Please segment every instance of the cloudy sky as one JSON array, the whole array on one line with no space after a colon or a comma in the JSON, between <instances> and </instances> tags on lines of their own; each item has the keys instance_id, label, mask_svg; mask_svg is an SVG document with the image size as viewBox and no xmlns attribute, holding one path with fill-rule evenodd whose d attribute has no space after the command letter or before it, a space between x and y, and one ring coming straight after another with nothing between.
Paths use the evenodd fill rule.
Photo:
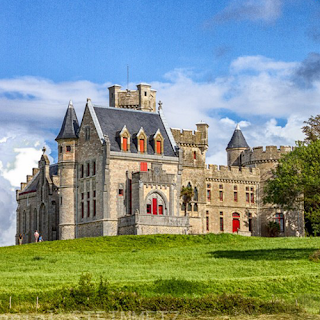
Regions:
<instances>
[{"instance_id":1,"label":"cloudy sky","mask_svg":"<svg viewBox=\"0 0 320 320\"><path fill-rule=\"evenodd\" d=\"M305 119L320 112L320 0L154 0L144 1L92 0L88 1L54 0L41 1L1 0L0 7L0 186L0 246L13 244L15 231L15 190L37 164L42 147L46 145L51 161L56 161L56 146L54 139L58 132L69 100L73 102L80 120L84 109L86 98L90 97L94 104L107 105L108 99L107 87L115 83L127 87L127 65L129 65L129 88L134 89L139 82L149 82L157 91L157 98L163 102L163 109L171 127L195 129L195 123L201 120L209 124L210 146L207 159L207 163L226 164L225 148L238 122L250 146L281 145L294 145L296 140L303 139L301 127Z\"/></svg>"}]
</instances>

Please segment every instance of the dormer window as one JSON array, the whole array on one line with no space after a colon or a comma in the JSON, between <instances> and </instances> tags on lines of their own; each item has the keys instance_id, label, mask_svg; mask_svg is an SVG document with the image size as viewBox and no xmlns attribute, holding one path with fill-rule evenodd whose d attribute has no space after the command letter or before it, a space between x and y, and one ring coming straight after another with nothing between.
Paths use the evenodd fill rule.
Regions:
<instances>
[{"instance_id":1,"label":"dormer window","mask_svg":"<svg viewBox=\"0 0 320 320\"><path fill-rule=\"evenodd\" d=\"M153 138L154 142L154 146L155 154L161 155L162 153L163 155L163 150L164 140L163 136L162 136L160 131L159 128Z\"/></svg>"},{"instance_id":2,"label":"dormer window","mask_svg":"<svg viewBox=\"0 0 320 320\"><path fill-rule=\"evenodd\" d=\"M137 134L137 146L138 152L142 153L146 153L147 151L147 137L144 131L143 127L142 126Z\"/></svg>"},{"instance_id":3,"label":"dormer window","mask_svg":"<svg viewBox=\"0 0 320 320\"><path fill-rule=\"evenodd\" d=\"M129 132L125 125L120 133L120 137L121 149L122 151L126 152L130 151L130 137L131 137Z\"/></svg>"}]
</instances>

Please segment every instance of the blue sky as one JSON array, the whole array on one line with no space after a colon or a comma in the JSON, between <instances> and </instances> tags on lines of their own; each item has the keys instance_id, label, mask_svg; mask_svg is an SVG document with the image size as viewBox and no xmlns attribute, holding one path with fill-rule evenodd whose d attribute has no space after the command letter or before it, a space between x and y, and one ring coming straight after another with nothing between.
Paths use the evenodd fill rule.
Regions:
<instances>
[{"instance_id":1,"label":"blue sky","mask_svg":"<svg viewBox=\"0 0 320 320\"><path fill-rule=\"evenodd\" d=\"M304 120L320 112L320 0L240 0L128 1L98 0L76 1L0 0L0 7L0 231L0 246L12 244L14 240L16 207L14 191L37 164L44 144L52 162L56 161L56 144L54 140L59 130L69 100L72 99L80 121L87 97L91 98L94 104L108 105L108 86L116 83L126 87L127 65L131 66L129 88L134 89L139 82L149 82L157 91L157 99L162 100L164 112L171 127L195 129L195 123L202 120L209 124L209 149L207 155L207 163L226 164L225 148L238 121L250 146L281 145L294 145L296 140L303 139L301 128Z\"/></svg>"}]
</instances>

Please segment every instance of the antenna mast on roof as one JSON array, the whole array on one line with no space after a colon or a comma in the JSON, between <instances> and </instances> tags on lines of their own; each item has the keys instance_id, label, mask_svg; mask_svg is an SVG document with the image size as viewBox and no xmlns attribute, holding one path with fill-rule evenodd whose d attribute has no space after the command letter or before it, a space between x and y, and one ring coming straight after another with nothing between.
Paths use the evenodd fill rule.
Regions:
<instances>
[{"instance_id":1,"label":"antenna mast on roof","mask_svg":"<svg viewBox=\"0 0 320 320\"><path fill-rule=\"evenodd\" d=\"M128 91L129 79L129 65L127 65L127 89Z\"/></svg>"}]
</instances>

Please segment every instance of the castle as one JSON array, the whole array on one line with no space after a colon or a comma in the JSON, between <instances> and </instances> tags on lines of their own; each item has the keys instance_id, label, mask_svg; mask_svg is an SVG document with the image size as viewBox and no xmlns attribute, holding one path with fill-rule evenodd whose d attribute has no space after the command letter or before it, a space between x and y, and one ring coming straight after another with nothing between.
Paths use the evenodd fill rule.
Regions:
<instances>
[{"instance_id":1,"label":"castle","mask_svg":"<svg viewBox=\"0 0 320 320\"><path fill-rule=\"evenodd\" d=\"M68 106L60 131L56 139L58 146L58 164L51 164L44 150L38 165L16 193L17 203L17 235L22 234L24 243L34 242L33 234L37 229L45 240L69 239L112 235L175 234L236 233L244 235L267 236L266 223L271 220L279 222L282 236L304 236L304 223L303 210L296 212L284 212L279 208L263 204L263 186L282 155L292 151L291 147L257 147L250 149L238 125L226 149L228 166L206 165L206 153L208 149L208 124L201 122L196 124L196 130L170 129L164 116L161 103L156 107L156 91L147 84L138 84L136 90L122 90L117 84L109 88L109 108L95 105L88 99L80 126L71 100ZM194 194L186 209L180 194L182 186L191 186Z\"/></svg>"}]
</instances>

